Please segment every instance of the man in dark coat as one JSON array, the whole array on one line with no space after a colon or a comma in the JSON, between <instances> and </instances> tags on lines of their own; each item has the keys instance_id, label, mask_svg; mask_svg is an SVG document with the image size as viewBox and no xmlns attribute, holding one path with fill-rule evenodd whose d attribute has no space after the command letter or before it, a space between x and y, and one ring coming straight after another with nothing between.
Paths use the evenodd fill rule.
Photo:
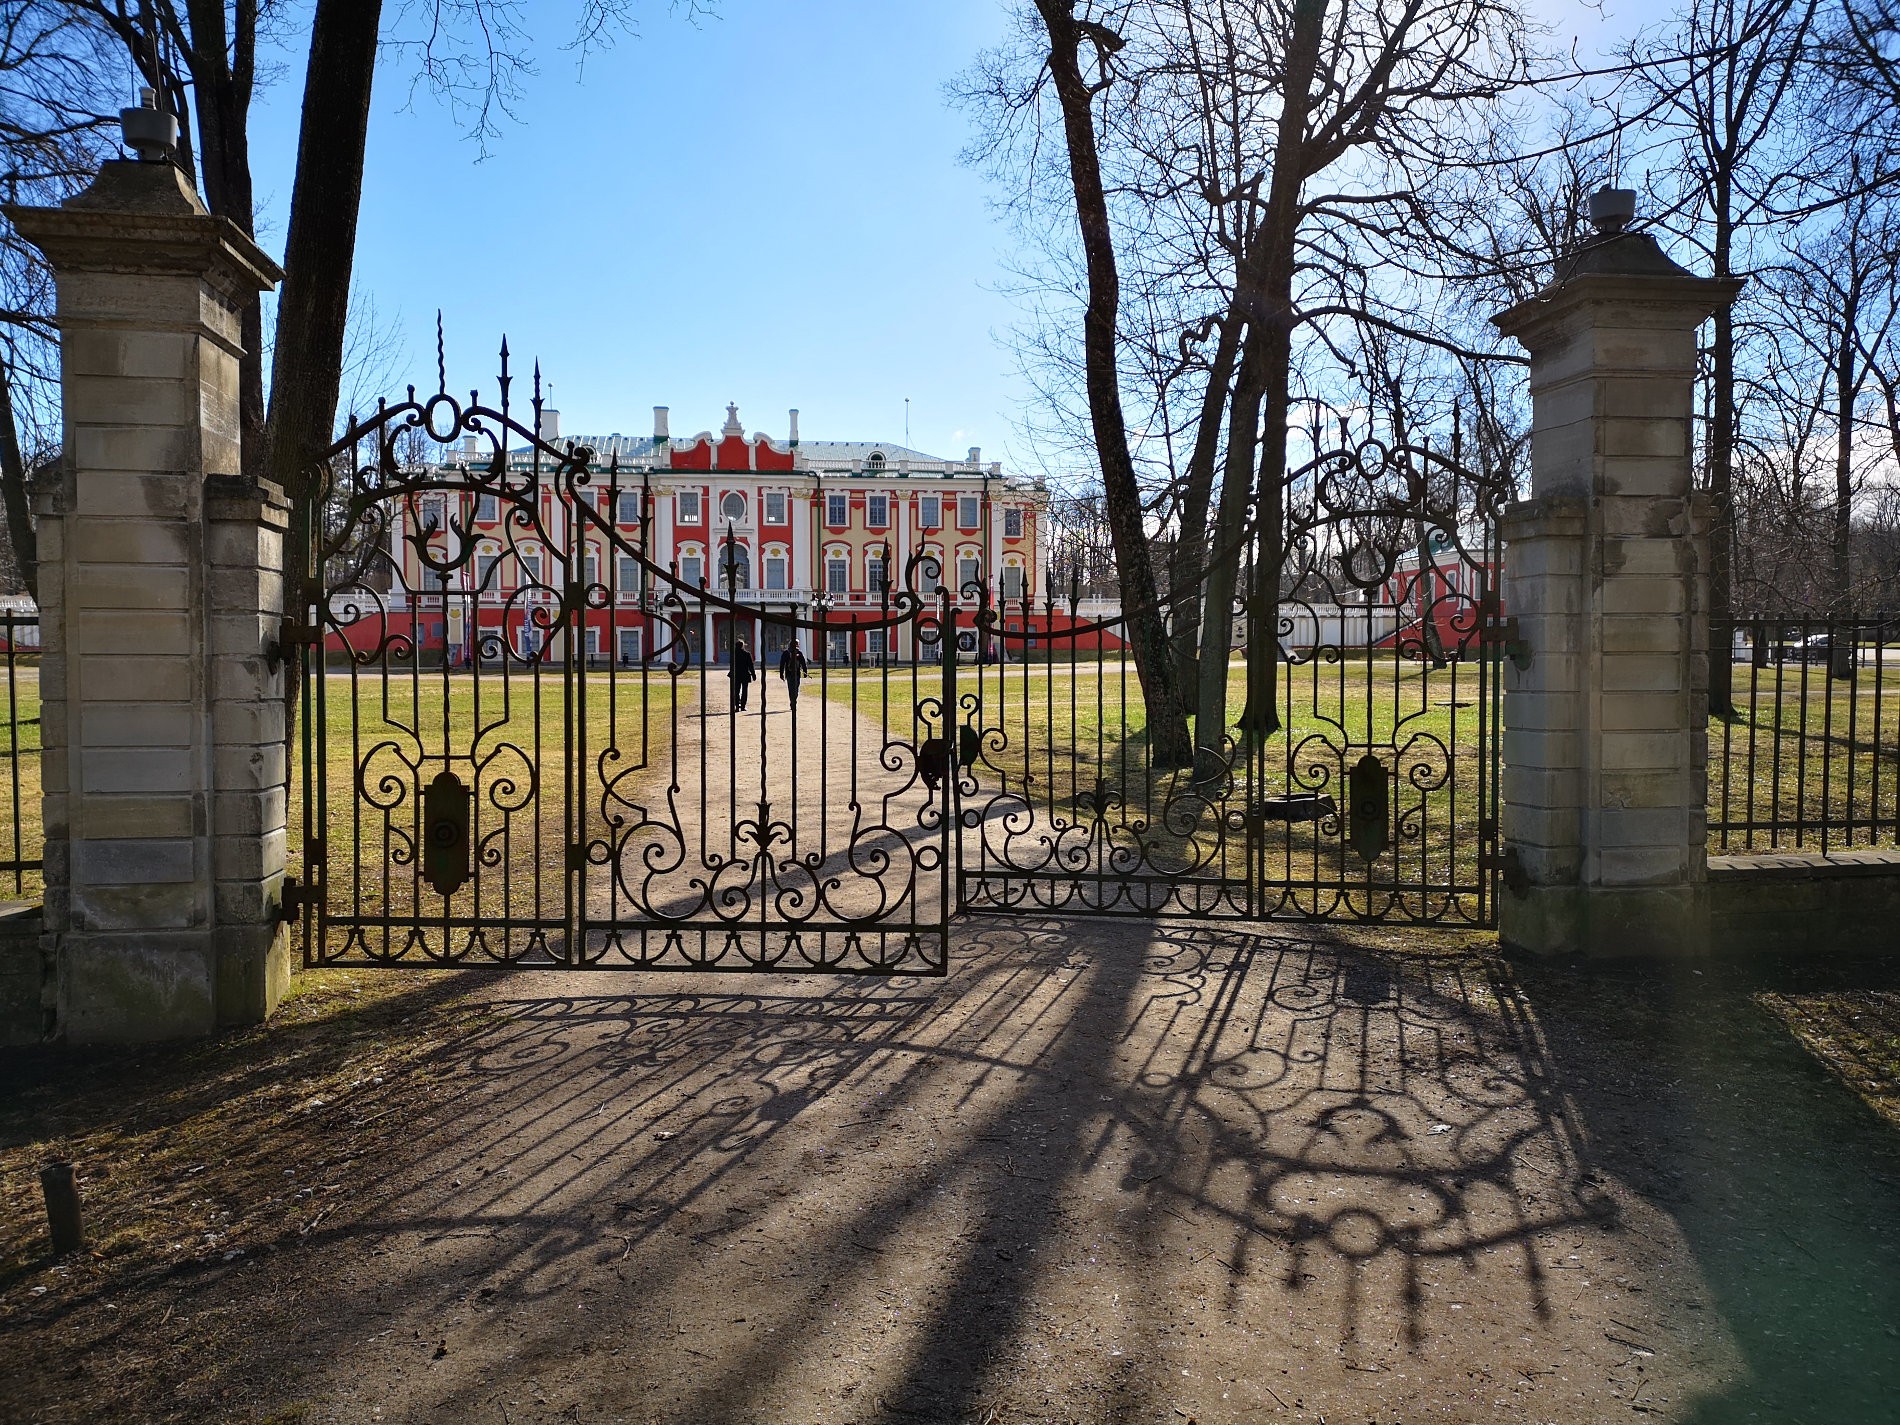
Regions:
<instances>
[{"instance_id":1,"label":"man in dark coat","mask_svg":"<svg viewBox=\"0 0 1900 1425\"><path fill-rule=\"evenodd\" d=\"M729 672L732 685L733 705L738 712L746 710L750 686L755 676L755 663L743 639L734 639Z\"/></svg>"},{"instance_id":2,"label":"man in dark coat","mask_svg":"<svg viewBox=\"0 0 1900 1425\"><path fill-rule=\"evenodd\" d=\"M790 699L796 701L801 680L808 668L807 661L797 643L793 641L786 646L779 657L777 672L786 686Z\"/></svg>"}]
</instances>

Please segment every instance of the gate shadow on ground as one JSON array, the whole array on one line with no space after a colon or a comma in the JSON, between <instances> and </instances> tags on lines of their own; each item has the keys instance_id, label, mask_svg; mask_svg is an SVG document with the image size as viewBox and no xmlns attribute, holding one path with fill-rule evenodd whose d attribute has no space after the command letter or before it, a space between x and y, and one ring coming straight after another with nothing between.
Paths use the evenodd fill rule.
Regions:
<instances>
[{"instance_id":1,"label":"gate shadow on ground","mask_svg":"<svg viewBox=\"0 0 1900 1425\"><path fill-rule=\"evenodd\" d=\"M671 1401L657 1419L738 1420L777 1406L796 1419L814 1367L851 1345L876 1393L853 1418L962 1420L1003 1396L1032 1411L1022 1382L1052 1321L1112 1338L1068 1413L1105 1422L1168 1407L1170 1385L1128 1365L1165 1354L1179 1303L1166 1293L1178 1223L1220 1245L1216 1293L1226 1314L1243 1317L1285 1297L1351 1359L1414 1352L1451 1320L1435 1293L1435 1273L1503 1253L1517 1293L1498 1309L1524 1321L1548 1321L1552 1309L1535 1241L1556 1228L1610 1220L1567 1125L1530 1015L1494 960L1389 954L1315 940L1125 922L1088 927L984 926L965 937L948 986L859 982L835 988L519 1000L464 1048L466 1093L454 1121L430 1126L420 1167L364 1188L367 1210L318 1249L365 1237L408 1263L377 1295L417 1303L446 1329L505 1336L509 1377L551 1378L573 1346L569 1300L584 1291L595 1324L627 1310L642 1323L629 1337L603 1331ZM916 1252L895 1318L863 1334L900 1256ZM446 1420L493 1398L491 1382L466 1379L431 1403ZM611 1380L574 1380L582 1406L611 1406ZM706 1300L732 1278L742 1286L727 1302Z\"/></svg>"},{"instance_id":2,"label":"gate shadow on ground","mask_svg":"<svg viewBox=\"0 0 1900 1425\"><path fill-rule=\"evenodd\" d=\"M1900 961L1789 959L1706 967L1521 964L1517 977L1552 1032L1553 1061L1603 1168L1667 1212L1679 1226L1747 1373L1727 1388L1694 1402L1676 1418L1697 1425L1760 1420L1888 1425L1900 1416L1900 1138L1757 1002L1761 993L1900 988Z\"/></svg>"},{"instance_id":3,"label":"gate shadow on ground","mask_svg":"<svg viewBox=\"0 0 1900 1425\"><path fill-rule=\"evenodd\" d=\"M1694 1407L1697 1423L1747 1417L1873 1421L1893 1396L1900 1178L1889 1136L1749 1000L1750 983L1508 965L1491 955L1391 953L1304 929L1270 934L1121 921L983 923L960 932L949 981L647 980L520 973L418 1012L418 1024L457 1011L414 1081L388 1085L377 1153L325 1174L349 1183L331 1216L228 1263L113 1288L116 1316L82 1300L88 1351L127 1353L170 1405L128 1419L229 1417L236 1400L329 1420L371 1403L402 1420L537 1419L952 1421L1052 1417L1103 1424L1198 1409L1203 1420L1261 1418L1295 1366L1312 1405L1408 1419L1410 1396L1494 1367L1548 1393L1498 1342L1535 1339L1573 1366L1607 1367L1579 1273L1550 1260L1620 1225L1610 1177L1676 1219L1752 1376ZM1538 1402L1540 1420L1629 1412L1605 1382L1573 1369L1579 1397ZM232 1323L184 1360L166 1346L172 1312Z\"/></svg>"}]
</instances>

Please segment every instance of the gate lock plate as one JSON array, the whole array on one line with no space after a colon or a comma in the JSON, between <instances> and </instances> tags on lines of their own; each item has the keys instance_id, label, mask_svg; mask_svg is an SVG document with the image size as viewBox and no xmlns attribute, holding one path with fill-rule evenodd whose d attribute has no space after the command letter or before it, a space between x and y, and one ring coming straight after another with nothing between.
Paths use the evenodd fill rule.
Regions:
<instances>
[{"instance_id":1,"label":"gate lock plate","mask_svg":"<svg viewBox=\"0 0 1900 1425\"><path fill-rule=\"evenodd\" d=\"M1391 814L1390 805L1390 779L1387 769L1377 756L1368 753L1352 766L1348 775L1349 813L1347 827L1347 841L1363 860L1370 863L1385 851L1390 841Z\"/></svg>"},{"instance_id":2,"label":"gate lock plate","mask_svg":"<svg viewBox=\"0 0 1900 1425\"><path fill-rule=\"evenodd\" d=\"M445 897L464 885L470 875L470 835L472 795L468 786L452 773L444 769L425 789L423 799L423 876L429 885Z\"/></svg>"}]
</instances>

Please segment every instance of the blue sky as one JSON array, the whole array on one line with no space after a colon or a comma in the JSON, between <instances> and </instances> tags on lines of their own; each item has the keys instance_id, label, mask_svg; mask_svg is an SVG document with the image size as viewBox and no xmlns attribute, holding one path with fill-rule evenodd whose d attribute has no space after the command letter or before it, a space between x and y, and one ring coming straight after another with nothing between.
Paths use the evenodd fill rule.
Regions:
<instances>
[{"instance_id":1,"label":"blue sky","mask_svg":"<svg viewBox=\"0 0 1900 1425\"><path fill-rule=\"evenodd\" d=\"M522 9L536 32L538 75L486 161L440 102L411 88L400 57L385 62L375 94L356 273L385 325L401 321L410 380L434 384L434 311L443 310L451 387L492 389L496 349L504 331L523 377L538 355L568 432L645 434L653 404L670 405L676 435L717 426L734 400L747 427L783 435L788 407L799 406L805 438L902 440L908 397L912 446L954 456L973 444L1016 465L1032 455L1012 430L1026 392L1002 336L1018 314L1003 292L1012 236L988 208L992 193L957 156L971 136L967 118L946 103L942 86L1004 32L1003 0L721 0L721 16L688 25L651 0L641 34L592 55L577 77L568 0L533 0ZM303 60L295 55L253 119L261 241L278 253L288 212ZM1582 4L1546 0L1537 8L1588 50L1635 15L1656 13L1655 0L1623 0L1610 23Z\"/></svg>"}]
</instances>

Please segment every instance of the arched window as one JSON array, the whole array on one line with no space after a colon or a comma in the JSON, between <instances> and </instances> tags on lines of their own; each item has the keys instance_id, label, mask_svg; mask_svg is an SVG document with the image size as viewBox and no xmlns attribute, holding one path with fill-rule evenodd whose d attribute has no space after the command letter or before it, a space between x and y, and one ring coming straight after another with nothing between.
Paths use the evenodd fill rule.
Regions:
<instances>
[{"instance_id":1,"label":"arched window","mask_svg":"<svg viewBox=\"0 0 1900 1425\"><path fill-rule=\"evenodd\" d=\"M885 467L886 459L882 451L872 451L867 459L867 468L874 472L882 471Z\"/></svg>"},{"instance_id":2,"label":"arched window","mask_svg":"<svg viewBox=\"0 0 1900 1425\"><path fill-rule=\"evenodd\" d=\"M724 541L720 550L717 574L720 586L731 592L747 591L751 585L749 552L745 546L735 541Z\"/></svg>"},{"instance_id":3,"label":"arched window","mask_svg":"<svg viewBox=\"0 0 1900 1425\"><path fill-rule=\"evenodd\" d=\"M678 561L678 578L690 588L697 588L701 584L704 570L702 549L698 544L689 544L680 546Z\"/></svg>"},{"instance_id":4,"label":"arched window","mask_svg":"<svg viewBox=\"0 0 1900 1425\"><path fill-rule=\"evenodd\" d=\"M788 587L789 565L785 548L781 544L766 547L763 557L764 588L768 591L785 591Z\"/></svg>"}]
</instances>

